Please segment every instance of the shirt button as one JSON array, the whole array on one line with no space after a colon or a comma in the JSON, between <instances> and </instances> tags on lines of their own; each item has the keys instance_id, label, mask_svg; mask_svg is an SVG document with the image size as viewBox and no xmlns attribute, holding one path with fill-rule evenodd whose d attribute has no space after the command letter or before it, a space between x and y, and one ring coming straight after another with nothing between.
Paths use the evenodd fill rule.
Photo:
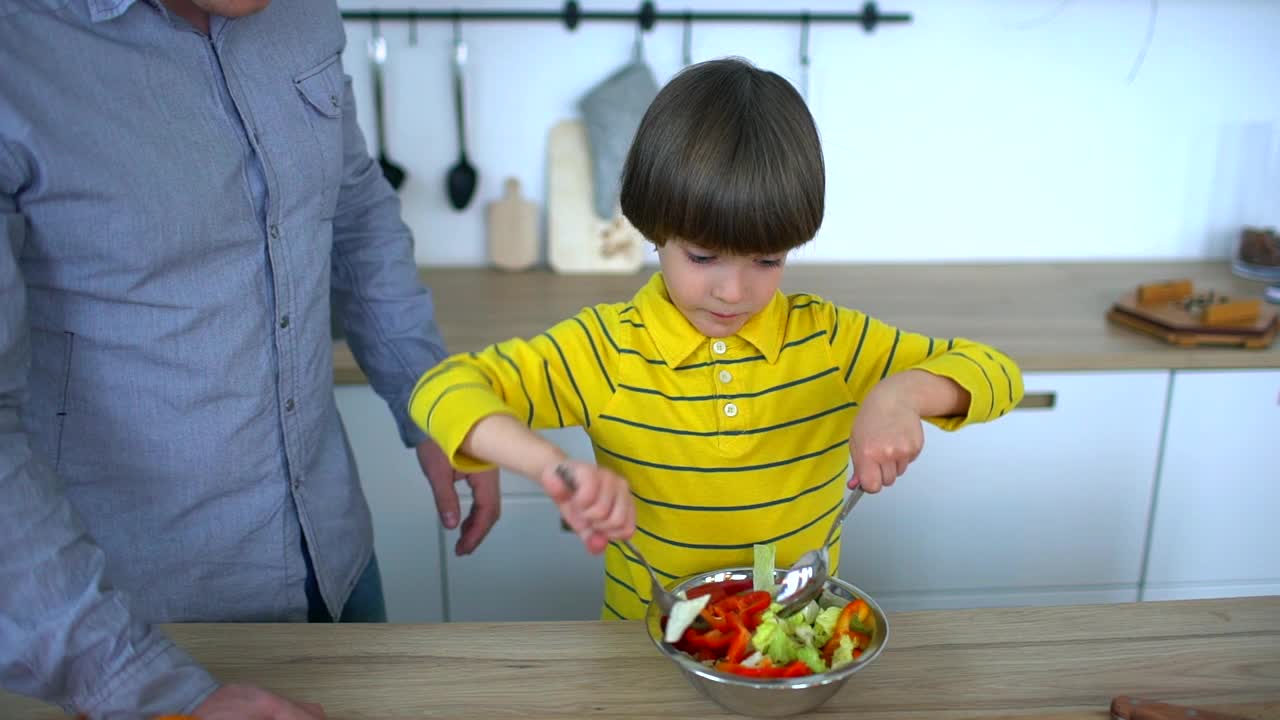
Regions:
<instances>
[{"instance_id":1,"label":"shirt button","mask_svg":"<svg viewBox=\"0 0 1280 720\"><path fill-rule=\"evenodd\" d=\"M712 344L712 350L717 354L721 354L725 353L727 348L725 342L717 340Z\"/></svg>"},{"instance_id":2,"label":"shirt button","mask_svg":"<svg viewBox=\"0 0 1280 720\"><path fill-rule=\"evenodd\" d=\"M719 378L720 382L724 383L728 383L732 380L732 376L730 372L726 370L721 370L719 373Z\"/></svg>"},{"instance_id":3,"label":"shirt button","mask_svg":"<svg viewBox=\"0 0 1280 720\"><path fill-rule=\"evenodd\" d=\"M735 417L738 413L738 408L736 404L732 403L729 403L724 406L724 412L726 416L731 417Z\"/></svg>"},{"instance_id":4,"label":"shirt button","mask_svg":"<svg viewBox=\"0 0 1280 720\"><path fill-rule=\"evenodd\" d=\"M290 318L288 314L282 316L279 323L280 328L284 329L289 327L290 323Z\"/></svg>"},{"instance_id":5,"label":"shirt button","mask_svg":"<svg viewBox=\"0 0 1280 720\"><path fill-rule=\"evenodd\" d=\"M295 401L291 398L285 402L285 408L286 412L292 412L295 408Z\"/></svg>"},{"instance_id":6,"label":"shirt button","mask_svg":"<svg viewBox=\"0 0 1280 720\"><path fill-rule=\"evenodd\" d=\"M295 491L299 489L300 485L300 481L296 479L295 478L292 482L292 487Z\"/></svg>"},{"instance_id":7,"label":"shirt button","mask_svg":"<svg viewBox=\"0 0 1280 720\"><path fill-rule=\"evenodd\" d=\"M270 237L274 239L279 239L279 230L278 225L274 224L270 226L269 231Z\"/></svg>"},{"instance_id":8,"label":"shirt button","mask_svg":"<svg viewBox=\"0 0 1280 720\"><path fill-rule=\"evenodd\" d=\"M340 106L340 101L336 95L331 94L329 97L332 106L336 108Z\"/></svg>"}]
</instances>

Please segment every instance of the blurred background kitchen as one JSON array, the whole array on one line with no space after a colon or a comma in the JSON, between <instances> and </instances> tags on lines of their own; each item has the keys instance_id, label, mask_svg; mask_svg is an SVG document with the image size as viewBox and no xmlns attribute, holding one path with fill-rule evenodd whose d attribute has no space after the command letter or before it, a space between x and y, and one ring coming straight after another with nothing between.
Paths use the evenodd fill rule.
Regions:
<instances>
[{"instance_id":1,"label":"blurred background kitchen","mask_svg":"<svg viewBox=\"0 0 1280 720\"><path fill-rule=\"evenodd\" d=\"M1258 0L895 0L878 3L879 14L907 13L910 22L884 22L868 33L856 23L659 20L641 36L640 56L660 85L686 63L737 54L793 80L806 95L824 141L828 174L827 216L816 241L794 253L792 263L837 268L844 263L918 267L926 274L962 265L998 288L1067 261L1067 283L1100 308L1078 320L1065 293L1063 327L1079 325L1081 345L1097 340L1099 352L1058 362L1039 354L1027 365L1028 410L991 427L928 436L925 453L901 484L862 506L848 520L841 575L874 595L888 609L1146 600L1280 593L1280 450L1280 353L1275 350L1181 348L1107 324L1101 310L1139 283L1185 274L1257 298L1267 287L1229 272L1245 230L1280 225L1280 3ZM549 159L554 127L584 117L580 101L635 58L638 22L584 20L572 31L559 21L377 20L349 17L345 58L368 143L405 173L399 191L424 269L493 267L493 209L513 177L523 200L504 218L537 245L530 256L543 273L549 256L550 177L559 171ZM601 564L560 528L553 506L525 479L504 477L504 517L475 555L455 558L410 452L399 447L384 406L366 386L339 373L338 395L374 513L391 621L591 619L599 615ZM858 13L861 3L729 0L654 4L658 12ZM343 1L344 12L534 10L560 13L563 3L514 0L366 2ZM446 179L461 155L453 88L455 47L465 42L463 77L467 160L475 171L475 188L459 209L451 205ZM1013 305L944 296L932 300L996 316ZM637 13L640 2L590 0L581 9ZM633 272L593 302L624 299L639 284ZM550 433L581 457L591 452L582 433ZM381 107L375 101L373 47L383 52ZM1244 269L1280 281L1280 268L1259 262ZM437 308L444 320L463 298L452 296ZM655 260L646 246L636 262ZM380 110L386 138L376 138Z\"/></svg>"},{"instance_id":2,"label":"blurred background kitchen","mask_svg":"<svg viewBox=\"0 0 1280 720\"><path fill-rule=\"evenodd\" d=\"M1227 256L1242 224L1273 225L1280 221L1280 42L1280 4L1264 0L906 0L878 3L880 13L910 12L910 24L884 24L868 35L856 24L811 24L809 31L808 99L824 142L828 171L828 214L816 242L799 252L795 261L976 260L1071 258L1206 258ZM458 152L451 85L452 23L418 22L414 45L408 22L379 22L387 46L385 103L388 155L408 171L401 194L424 266L485 264L484 204L500 197L505 177L518 177L525 194L539 206L546 201L547 134L556 121L579 116L577 101L630 59L637 28L626 22L585 21L573 32L557 22L463 22L468 150L479 177L474 203L461 213L450 208L442 183ZM801 24L696 22L691 30L691 61L738 54L801 84ZM347 21L346 69L353 78L361 120L372 149L376 146L367 21ZM858 2L727 0L655 4L660 11L858 12ZM644 37L644 58L660 84L684 65L682 22L661 20ZM343 9L561 9L561 3L514 0L368 2L344 1ZM582 9L636 11L639 2L591 0Z\"/></svg>"}]
</instances>

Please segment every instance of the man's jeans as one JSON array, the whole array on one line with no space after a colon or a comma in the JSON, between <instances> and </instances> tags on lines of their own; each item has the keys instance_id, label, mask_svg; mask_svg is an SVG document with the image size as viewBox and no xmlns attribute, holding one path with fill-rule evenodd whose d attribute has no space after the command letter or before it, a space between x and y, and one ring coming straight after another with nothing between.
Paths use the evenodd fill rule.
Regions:
<instances>
[{"instance_id":1,"label":"man's jeans","mask_svg":"<svg viewBox=\"0 0 1280 720\"><path fill-rule=\"evenodd\" d=\"M338 622L359 622L382 623L387 621L384 595L376 555L374 554L349 595ZM308 622L333 622L320 593L308 549L304 539L303 544L303 552L307 567L306 592L308 603Z\"/></svg>"}]
</instances>

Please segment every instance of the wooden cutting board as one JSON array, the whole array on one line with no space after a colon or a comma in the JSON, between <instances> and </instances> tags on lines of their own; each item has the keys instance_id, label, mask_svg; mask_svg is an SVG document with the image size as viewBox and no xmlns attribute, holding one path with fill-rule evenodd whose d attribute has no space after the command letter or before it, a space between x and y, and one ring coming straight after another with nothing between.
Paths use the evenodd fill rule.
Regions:
<instances>
[{"instance_id":1,"label":"wooden cutting board","mask_svg":"<svg viewBox=\"0 0 1280 720\"><path fill-rule=\"evenodd\" d=\"M1140 286L1138 290L1124 296L1114 303L1106 315L1110 321L1154 336L1181 347L1216 346L1230 346L1257 349L1269 347L1275 339L1280 323L1275 308L1260 302L1250 303L1244 317L1235 321L1211 321L1210 314L1215 305L1221 308L1232 306L1231 299L1217 296L1211 291L1194 291L1186 280ZM1166 298L1160 295L1166 291L1170 293Z\"/></svg>"},{"instance_id":2,"label":"wooden cutting board","mask_svg":"<svg viewBox=\"0 0 1280 720\"><path fill-rule=\"evenodd\" d=\"M522 196L519 180L513 177L504 182L504 195L498 200L490 203L487 208L487 244L490 263L499 268L508 271L526 270L536 264L538 253L537 220L538 210L536 205Z\"/></svg>"},{"instance_id":3,"label":"wooden cutting board","mask_svg":"<svg viewBox=\"0 0 1280 720\"><path fill-rule=\"evenodd\" d=\"M548 260L553 270L560 273L592 274L636 272L642 267L647 243L643 237L618 210L611 218L600 218L594 210L592 173L587 134L580 120L565 120L554 125L550 131L548 145Z\"/></svg>"}]
</instances>

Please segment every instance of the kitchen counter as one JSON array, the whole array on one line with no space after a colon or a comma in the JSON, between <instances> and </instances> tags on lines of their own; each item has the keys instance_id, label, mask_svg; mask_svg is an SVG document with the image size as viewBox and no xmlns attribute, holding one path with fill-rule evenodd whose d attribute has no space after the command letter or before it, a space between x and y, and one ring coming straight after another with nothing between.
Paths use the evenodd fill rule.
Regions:
<instances>
[{"instance_id":1,"label":"kitchen counter","mask_svg":"<svg viewBox=\"0 0 1280 720\"><path fill-rule=\"evenodd\" d=\"M883 655L854 677L819 713L862 720L930 718L1037 718L1041 720L1103 720L1112 696L1125 694L1236 712L1248 718L1280 718L1280 596L1107 605L921 612L890 615L890 638ZM258 684L289 696L322 703L333 720L441 717L494 718L699 718L726 714L696 693L672 664L655 650L639 622L390 625L174 625L167 628L173 637L224 681ZM0 692L0 717L36 720L63 717L54 711Z\"/></svg>"},{"instance_id":2,"label":"kitchen counter","mask_svg":"<svg viewBox=\"0 0 1280 720\"><path fill-rule=\"evenodd\" d=\"M1280 368L1280 343L1260 351L1230 348L1184 349L1109 323L1104 315L1112 303L1141 283L1186 277L1198 288L1241 297L1260 297L1265 284L1232 276L1225 260L1220 262L959 264L939 265L792 265L784 277L784 292L811 292L838 303L864 311L905 329L941 336L963 336L989 343L1008 353L1027 371L1220 368ZM532 337L590 304L628 300L650 275L649 268L632 275L561 276L547 271L511 273L488 269L452 269L424 270L422 279L433 290L442 334L452 352L472 351L511 337ZM358 385L366 381L344 342L335 342L335 382Z\"/></svg>"}]
</instances>

